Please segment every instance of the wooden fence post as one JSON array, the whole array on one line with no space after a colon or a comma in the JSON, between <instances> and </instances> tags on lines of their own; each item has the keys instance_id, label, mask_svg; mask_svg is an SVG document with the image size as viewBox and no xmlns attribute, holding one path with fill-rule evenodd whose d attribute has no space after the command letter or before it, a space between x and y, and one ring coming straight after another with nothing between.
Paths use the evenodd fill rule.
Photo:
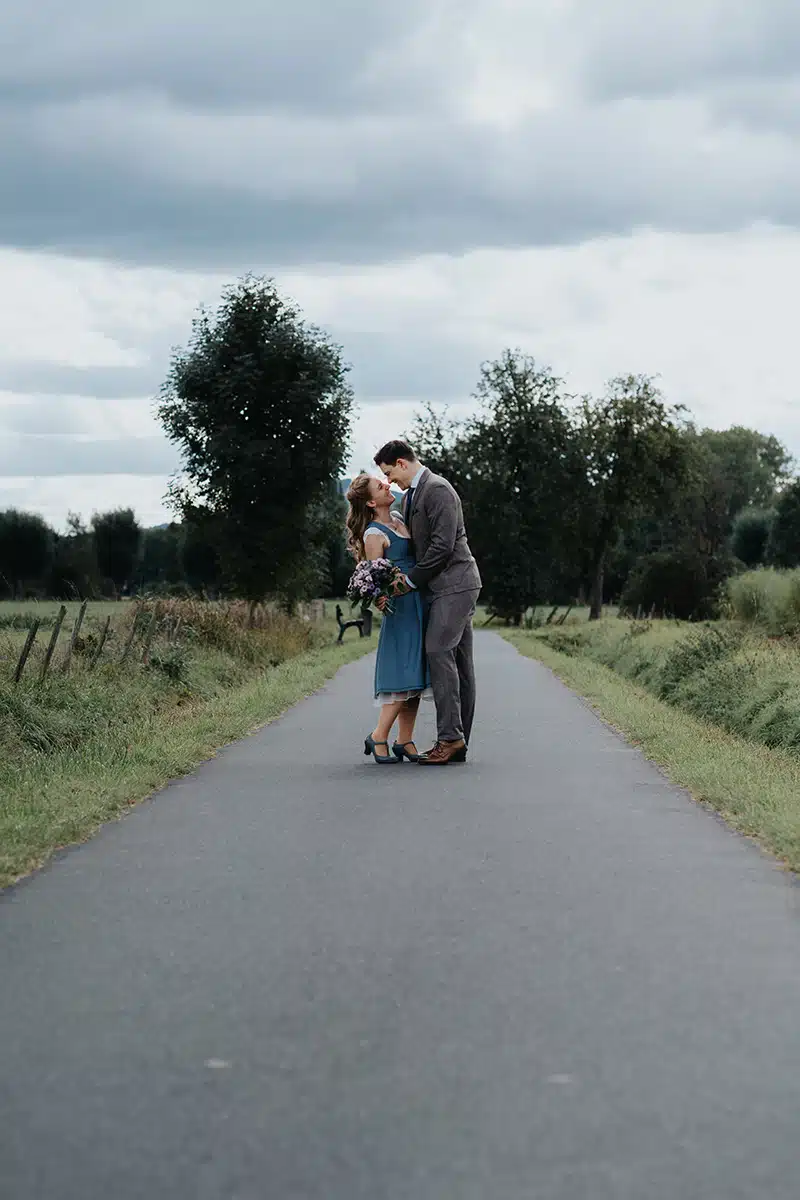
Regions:
<instances>
[{"instance_id":1,"label":"wooden fence post","mask_svg":"<svg viewBox=\"0 0 800 1200\"><path fill-rule=\"evenodd\" d=\"M109 630L112 616L108 615L96 650L89 664L89 670L93 670L97 664L100 658Z\"/></svg>"},{"instance_id":2,"label":"wooden fence post","mask_svg":"<svg viewBox=\"0 0 800 1200\"><path fill-rule=\"evenodd\" d=\"M87 607L88 602L85 598L82 603L73 628L62 669L65 674L69 672L73 654Z\"/></svg>"},{"instance_id":3,"label":"wooden fence post","mask_svg":"<svg viewBox=\"0 0 800 1200\"><path fill-rule=\"evenodd\" d=\"M139 611L135 611L134 614L131 629L121 656L120 663L124 664L128 658L137 630L139 623Z\"/></svg>"},{"instance_id":4,"label":"wooden fence post","mask_svg":"<svg viewBox=\"0 0 800 1200\"><path fill-rule=\"evenodd\" d=\"M157 615L154 611L143 645L142 663L146 665L149 659L150 650L159 622Z\"/></svg>"},{"instance_id":5,"label":"wooden fence post","mask_svg":"<svg viewBox=\"0 0 800 1200\"><path fill-rule=\"evenodd\" d=\"M59 611L51 636L45 656L40 675L40 684L45 680L67 611L66 606L62 604Z\"/></svg>"},{"instance_id":6,"label":"wooden fence post","mask_svg":"<svg viewBox=\"0 0 800 1200\"><path fill-rule=\"evenodd\" d=\"M19 683L27 660L36 637L40 624L40 619L36 618L29 630L14 676L14 684Z\"/></svg>"}]
</instances>

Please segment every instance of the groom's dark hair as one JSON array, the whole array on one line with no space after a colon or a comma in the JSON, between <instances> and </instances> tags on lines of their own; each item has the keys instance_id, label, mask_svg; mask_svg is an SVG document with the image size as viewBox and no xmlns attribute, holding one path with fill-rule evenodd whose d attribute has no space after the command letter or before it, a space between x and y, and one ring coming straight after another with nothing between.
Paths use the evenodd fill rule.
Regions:
<instances>
[{"instance_id":1,"label":"groom's dark hair","mask_svg":"<svg viewBox=\"0 0 800 1200\"><path fill-rule=\"evenodd\" d=\"M381 465L394 466L400 458L413 462L417 461L416 456L411 446L403 440L395 439L385 444L377 453L374 458L375 465Z\"/></svg>"}]
</instances>

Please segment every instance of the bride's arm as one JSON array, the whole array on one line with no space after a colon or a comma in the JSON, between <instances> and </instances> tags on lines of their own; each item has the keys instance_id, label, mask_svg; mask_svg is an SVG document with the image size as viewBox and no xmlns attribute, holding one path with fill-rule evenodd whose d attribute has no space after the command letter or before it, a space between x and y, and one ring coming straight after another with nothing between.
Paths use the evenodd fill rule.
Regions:
<instances>
[{"instance_id":1,"label":"bride's arm","mask_svg":"<svg viewBox=\"0 0 800 1200\"><path fill-rule=\"evenodd\" d=\"M386 535L378 531L366 534L364 538L364 546L367 559L372 560L380 559L385 557L385 553L389 540ZM385 597L382 596L377 599L376 604L379 610L383 613L387 602Z\"/></svg>"},{"instance_id":2,"label":"bride's arm","mask_svg":"<svg viewBox=\"0 0 800 1200\"><path fill-rule=\"evenodd\" d=\"M388 542L386 535L378 531L366 535L364 539L364 546L367 559L372 560L380 559L385 556L385 552Z\"/></svg>"}]
</instances>

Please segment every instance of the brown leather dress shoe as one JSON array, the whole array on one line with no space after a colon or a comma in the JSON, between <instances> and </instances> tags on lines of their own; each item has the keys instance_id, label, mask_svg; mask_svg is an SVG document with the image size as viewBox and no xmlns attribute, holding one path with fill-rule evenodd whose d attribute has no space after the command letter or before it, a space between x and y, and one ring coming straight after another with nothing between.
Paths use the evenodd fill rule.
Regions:
<instances>
[{"instance_id":1,"label":"brown leather dress shoe","mask_svg":"<svg viewBox=\"0 0 800 1200\"><path fill-rule=\"evenodd\" d=\"M452 742L437 742L432 749L419 756L418 761L419 765L446 765L450 763L466 763L467 748L463 740Z\"/></svg>"}]
</instances>

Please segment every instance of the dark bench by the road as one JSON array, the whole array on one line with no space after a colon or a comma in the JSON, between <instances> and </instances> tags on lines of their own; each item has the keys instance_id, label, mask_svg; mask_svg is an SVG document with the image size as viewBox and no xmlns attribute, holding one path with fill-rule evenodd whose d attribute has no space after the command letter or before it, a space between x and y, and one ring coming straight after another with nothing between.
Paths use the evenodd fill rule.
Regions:
<instances>
[{"instance_id":1,"label":"dark bench by the road","mask_svg":"<svg viewBox=\"0 0 800 1200\"><path fill-rule=\"evenodd\" d=\"M345 631L351 628L358 628L360 637L370 637L372 632L373 615L370 608L365 608L361 610L361 616L345 621L343 612L340 605L336 604L336 617L339 628L339 634L336 642L342 642Z\"/></svg>"}]
</instances>

